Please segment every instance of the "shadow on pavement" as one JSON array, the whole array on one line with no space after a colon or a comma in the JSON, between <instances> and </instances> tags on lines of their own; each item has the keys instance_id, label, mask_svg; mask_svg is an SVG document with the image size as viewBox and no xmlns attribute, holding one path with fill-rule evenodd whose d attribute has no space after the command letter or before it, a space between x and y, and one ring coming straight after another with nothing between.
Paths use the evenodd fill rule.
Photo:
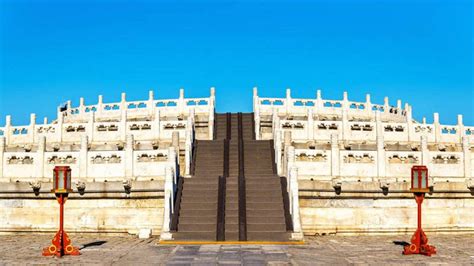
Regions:
<instances>
[{"instance_id":1,"label":"shadow on pavement","mask_svg":"<svg viewBox=\"0 0 474 266\"><path fill-rule=\"evenodd\" d=\"M96 246L100 246L106 243L108 241L94 241L96 242L92 242L85 244L80 248L79 249L81 250L89 247Z\"/></svg>"}]
</instances>

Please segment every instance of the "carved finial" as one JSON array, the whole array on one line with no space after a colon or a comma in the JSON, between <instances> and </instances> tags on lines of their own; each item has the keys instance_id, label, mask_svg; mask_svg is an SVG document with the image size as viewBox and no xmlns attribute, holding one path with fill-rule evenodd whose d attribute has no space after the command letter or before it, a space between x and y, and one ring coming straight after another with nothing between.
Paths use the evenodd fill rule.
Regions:
<instances>
[{"instance_id":1,"label":"carved finial","mask_svg":"<svg viewBox=\"0 0 474 266\"><path fill-rule=\"evenodd\" d=\"M154 100L154 91L153 90L149 90L149 100L152 101Z\"/></svg>"},{"instance_id":2,"label":"carved finial","mask_svg":"<svg viewBox=\"0 0 474 266\"><path fill-rule=\"evenodd\" d=\"M291 90L292 89L288 88L286 90L286 98L291 98Z\"/></svg>"},{"instance_id":3,"label":"carved finial","mask_svg":"<svg viewBox=\"0 0 474 266\"><path fill-rule=\"evenodd\" d=\"M457 117L457 121L458 125L463 125L463 115L462 114L458 114Z\"/></svg>"},{"instance_id":4,"label":"carved finial","mask_svg":"<svg viewBox=\"0 0 474 266\"><path fill-rule=\"evenodd\" d=\"M439 123L439 113L434 113L433 116L433 120L435 121L432 121L436 124Z\"/></svg>"},{"instance_id":5,"label":"carved finial","mask_svg":"<svg viewBox=\"0 0 474 266\"><path fill-rule=\"evenodd\" d=\"M253 96L256 97L258 96L258 89L259 88L255 87L253 89Z\"/></svg>"},{"instance_id":6,"label":"carved finial","mask_svg":"<svg viewBox=\"0 0 474 266\"><path fill-rule=\"evenodd\" d=\"M343 101L348 101L348 93L349 92L345 91L343 93Z\"/></svg>"},{"instance_id":7,"label":"carved finial","mask_svg":"<svg viewBox=\"0 0 474 266\"><path fill-rule=\"evenodd\" d=\"M121 102L126 102L126 94L127 93L123 92L121 94Z\"/></svg>"},{"instance_id":8,"label":"carved finial","mask_svg":"<svg viewBox=\"0 0 474 266\"><path fill-rule=\"evenodd\" d=\"M210 95L211 97L215 97L215 87L211 87L210 90Z\"/></svg>"},{"instance_id":9,"label":"carved finial","mask_svg":"<svg viewBox=\"0 0 474 266\"><path fill-rule=\"evenodd\" d=\"M371 102L371 95L370 94L366 94L366 102L369 103Z\"/></svg>"},{"instance_id":10,"label":"carved finial","mask_svg":"<svg viewBox=\"0 0 474 266\"><path fill-rule=\"evenodd\" d=\"M184 98L184 88L180 88L179 93L179 98L182 99Z\"/></svg>"},{"instance_id":11,"label":"carved finial","mask_svg":"<svg viewBox=\"0 0 474 266\"><path fill-rule=\"evenodd\" d=\"M81 107L85 105L84 102L84 98L82 97L80 97L79 102L79 106L81 106Z\"/></svg>"},{"instance_id":12,"label":"carved finial","mask_svg":"<svg viewBox=\"0 0 474 266\"><path fill-rule=\"evenodd\" d=\"M103 95L99 95L98 98L98 104L102 104L103 102Z\"/></svg>"}]
</instances>

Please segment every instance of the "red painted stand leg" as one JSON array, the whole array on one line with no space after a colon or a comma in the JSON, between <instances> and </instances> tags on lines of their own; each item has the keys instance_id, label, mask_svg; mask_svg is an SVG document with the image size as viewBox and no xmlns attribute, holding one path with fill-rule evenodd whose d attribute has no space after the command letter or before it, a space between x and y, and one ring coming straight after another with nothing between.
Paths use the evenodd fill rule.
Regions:
<instances>
[{"instance_id":1,"label":"red painted stand leg","mask_svg":"<svg viewBox=\"0 0 474 266\"><path fill-rule=\"evenodd\" d=\"M54 256L61 257L64 255L80 255L79 248L72 246L71 240L69 238L63 227L64 219L64 204L66 200L63 194L59 194L61 195L57 198L60 205L60 226L59 230L56 234L52 241L52 244L48 247L43 249L42 256Z\"/></svg>"},{"instance_id":2,"label":"red painted stand leg","mask_svg":"<svg viewBox=\"0 0 474 266\"><path fill-rule=\"evenodd\" d=\"M433 254L436 254L436 249L434 246L428 245L428 239L426 235L422 229L421 222L421 205L424 199L425 193L415 193L415 197L418 207L418 222L417 229L413 235L411 239L411 244L404 247L403 255L420 254L430 256Z\"/></svg>"}]
</instances>

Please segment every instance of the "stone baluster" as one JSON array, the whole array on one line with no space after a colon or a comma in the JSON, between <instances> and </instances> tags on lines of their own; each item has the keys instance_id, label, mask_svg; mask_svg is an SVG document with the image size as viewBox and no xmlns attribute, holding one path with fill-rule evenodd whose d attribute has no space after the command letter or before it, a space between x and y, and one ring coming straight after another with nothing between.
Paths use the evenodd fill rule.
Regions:
<instances>
[{"instance_id":1,"label":"stone baluster","mask_svg":"<svg viewBox=\"0 0 474 266\"><path fill-rule=\"evenodd\" d=\"M60 112L58 117L57 120L57 133L56 131L57 140L55 141L60 142L64 141L63 140L63 134L64 130L63 126L64 120L64 113L62 112Z\"/></svg>"},{"instance_id":2,"label":"stone baluster","mask_svg":"<svg viewBox=\"0 0 474 266\"><path fill-rule=\"evenodd\" d=\"M254 132L256 140L260 140L260 106L258 94L258 89L259 88L255 87L253 89L253 103L254 119L255 127L254 125L255 132Z\"/></svg>"},{"instance_id":3,"label":"stone baluster","mask_svg":"<svg viewBox=\"0 0 474 266\"><path fill-rule=\"evenodd\" d=\"M7 115L5 120L4 135L6 139L6 143L8 146L11 142L12 144L11 138L12 134L11 129L11 115Z\"/></svg>"},{"instance_id":4,"label":"stone baluster","mask_svg":"<svg viewBox=\"0 0 474 266\"><path fill-rule=\"evenodd\" d=\"M333 178L336 178L340 176L340 153L338 139L338 135L336 134L331 134L331 174Z\"/></svg>"},{"instance_id":5,"label":"stone baluster","mask_svg":"<svg viewBox=\"0 0 474 266\"><path fill-rule=\"evenodd\" d=\"M4 176L3 170L4 166L4 156L6 144L6 138L4 136L0 136L0 180L2 180Z\"/></svg>"},{"instance_id":6,"label":"stone baluster","mask_svg":"<svg viewBox=\"0 0 474 266\"><path fill-rule=\"evenodd\" d=\"M405 104L406 115L407 129L407 134L408 140L409 142L414 141L414 134L415 134L414 130L412 114L411 106L409 106L406 102Z\"/></svg>"},{"instance_id":7,"label":"stone baluster","mask_svg":"<svg viewBox=\"0 0 474 266\"><path fill-rule=\"evenodd\" d=\"M84 98L82 97L80 97L79 102L79 114L81 114L81 115L85 113L85 105Z\"/></svg>"},{"instance_id":8,"label":"stone baluster","mask_svg":"<svg viewBox=\"0 0 474 266\"><path fill-rule=\"evenodd\" d=\"M125 154L124 158L125 162L125 179L132 179L133 177L134 169L134 135L130 134L126 136L125 150Z\"/></svg>"},{"instance_id":9,"label":"stone baluster","mask_svg":"<svg viewBox=\"0 0 474 266\"><path fill-rule=\"evenodd\" d=\"M179 140L179 131L173 131L172 134L172 144L171 146L177 151L181 150L180 149Z\"/></svg>"},{"instance_id":10,"label":"stone baluster","mask_svg":"<svg viewBox=\"0 0 474 266\"><path fill-rule=\"evenodd\" d=\"M420 138L421 150L421 164L427 166L427 168L430 160L429 156L429 152L427 142L427 137L426 135L422 135Z\"/></svg>"},{"instance_id":11,"label":"stone baluster","mask_svg":"<svg viewBox=\"0 0 474 266\"><path fill-rule=\"evenodd\" d=\"M349 140L351 137L351 130L348 117L348 109L346 108L342 108L342 140Z\"/></svg>"},{"instance_id":12,"label":"stone baluster","mask_svg":"<svg viewBox=\"0 0 474 266\"><path fill-rule=\"evenodd\" d=\"M210 88L209 108L208 130L208 132L209 140L213 140L214 136L215 110L215 88L213 87Z\"/></svg>"},{"instance_id":13,"label":"stone baluster","mask_svg":"<svg viewBox=\"0 0 474 266\"><path fill-rule=\"evenodd\" d=\"M292 147L292 142L291 138L292 132L290 131L285 131L284 134L284 140L283 165L282 164L283 169L282 172L284 173L288 173L288 150L291 145Z\"/></svg>"},{"instance_id":14,"label":"stone baluster","mask_svg":"<svg viewBox=\"0 0 474 266\"><path fill-rule=\"evenodd\" d=\"M81 138L80 148L79 157L78 164L79 162L79 173L78 173L80 181L85 181L88 176L88 172L87 170L89 165L88 152L88 145L89 139L87 135L82 135Z\"/></svg>"},{"instance_id":15,"label":"stone baluster","mask_svg":"<svg viewBox=\"0 0 474 266\"><path fill-rule=\"evenodd\" d=\"M158 108L156 108L152 127L153 131L153 137L155 140L159 140L160 138L161 127L160 122L160 109Z\"/></svg>"},{"instance_id":16,"label":"stone baluster","mask_svg":"<svg viewBox=\"0 0 474 266\"><path fill-rule=\"evenodd\" d=\"M282 164L281 162L282 158L281 149L282 151L281 144L281 130L276 130L275 146L275 162L277 166L277 173L280 175L282 175Z\"/></svg>"},{"instance_id":17,"label":"stone baluster","mask_svg":"<svg viewBox=\"0 0 474 266\"><path fill-rule=\"evenodd\" d=\"M435 142L437 143L441 142L441 126L439 122L439 113L434 113L433 116L433 122L435 137Z\"/></svg>"},{"instance_id":18,"label":"stone baluster","mask_svg":"<svg viewBox=\"0 0 474 266\"><path fill-rule=\"evenodd\" d=\"M291 90L292 89L288 88L286 90L286 98L285 102L286 112L286 116L290 115L292 112L293 106L293 102L291 96Z\"/></svg>"},{"instance_id":19,"label":"stone baluster","mask_svg":"<svg viewBox=\"0 0 474 266\"><path fill-rule=\"evenodd\" d=\"M30 113L30 124L28 130L29 141L32 143L36 142L35 141L36 131L36 114L32 113L31 115Z\"/></svg>"},{"instance_id":20,"label":"stone baluster","mask_svg":"<svg viewBox=\"0 0 474 266\"><path fill-rule=\"evenodd\" d=\"M94 141L95 131L96 130L95 125L95 112L90 111L89 114L87 126L86 133L87 131L87 135L92 143ZM120 128L119 129L120 131Z\"/></svg>"},{"instance_id":21,"label":"stone baluster","mask_svg":"<svg viewBox=\"0 0 474 266\"><path fill-rule=\"evenodd\" d=\"M321 114L322 111L324 106L322 97L321 90L318 89L316 95L316 108L318 116L320 114Z\"/></svg>"},{"instance_id":22,"label":"stone baluster","mask_svg":"<svg viewBox=\"0 0 474 266\"><path fill-rule=\"evenodd\" d=\"M370 119L373 119L373 115L372 117L373 112L372 109L371 96L370 94L366 94L365 113L366 112L368 117L370 117Z\"/></svg>"},{"instance_id":23,"label":"stone baluster","mask_svg":"<svg viewBox=\"0 0 474 266\"><path fill-rule=\"evenodd\" d=\"M295 153L295 147L293 146L288 146L287 151L287 156L286 154L287 160L287 171L283 174L286 175L289 179L290 173L290 171L295 165L296 158ZM288 186L289 192L290 190L290 189ZM289 186L289 182L288 185Z\"/></svg>"},{"instance_id":24,"label":"stone baluster","mask_svg":"<svg viewBox=\"0 0 474 266\"><path fill-rule=\"evenodd\" d=\"M149 93L149 97L147 103L147 108L148 114L151 118L155 113L155 111L156 107L154 103L154 94L153 90L150 90Z\"/></svg>"},{"instance_id":25,"label":"stone baluster","mask_svg":"<svg viewBox=\"0 0 474 266\"><path fill-rule=\"evenodd\" d=\"M291 191L289 191L291 208L291 212L293 227L293 232L290 237L294 240L303 240L303 234L301 224L299 204L299 195L298 190L299 192L298 179L298 167L292 167L290 171L289 178L290 187Z\"/></svg>"},{"instance_id":26,"label":"stone baluster","mask_svg":"<svg viewBox=\"0 0 474 266\"><path fill-rule=\"evenodd\" d=\"M182 87L179 91L179 97L177 107L178 105L178 111L179 115L184 115L185 111L185 107L184 94L184 90Z\"/></svg>"},{"instance_id":27,"label":"stone baluster","mask_svg":"<svg viewBox=\"0 0 474 266\"><path fill-rule=\"evenodd\" d=\"M402 109L402 102L399 98L397 101L397 114L400 115L401 115Z\"/></svg>"},{"instance_id":28,"label":"stone baluster","mask_svg":"<svg viewBox=\"0 0 474 266\"><path fill-rule=\"evenodd\" d=\"M463 123L463 115L459 114L457 117L457 128L456 132L460 143L462 144L463 142L463 137L466 136L465 131L465 129Z\"/></svg>"},{"instance_id":29,"label":"stone baluster","mask_svg":"<svg viewBox=\"0 0 474 266\"><path fill-rule=\"evenodd\" d=\"M177 175L180 173L176 173L177 171L177 165L178 161L177 158L177 154L178 154L174 147L169 147L168 150L168 163L171 168L173 172L173 191L174 191L176 183L177 183Z\"/></svg>"},{"instance_id":30,"label":"stone baluster","mask_svg":"<svg viewBox=\"0 0 474 266\"><path fill-rule=\"evenodd\" d=\"M99 95L98 98L97 108L96 112L97 114L95 115L100 116L102 114L103 110L103 95ZM123 94L122 92L122 96L123 98ZM93 112L92 109L91 112Z\"/></svg>"},{"instance_id":31,"label":"stone baluster","mask_svg":"<svg viewBox=\"0 0 474 266\"><path fill-rule=\"evenodd\" d=\"M472 166L471 164L472 154L470 150L470 145L468 136L463 136L462 139L462 144L464 163L464 177L467 179L472 177Z\"/></svg>"},{"instance_id":32,"label":"stone baluster","mask_svg":"<svg viewBox=\"0 0 474 266\"><path fill-rule=\"evenodd\" d=\"M46 117L44 117L43 121L43 125L47 125L48 123L48 118Z\"/></svg>"},{"instance_id":33,"label":"stone baluster","mask_svg":"<svg viewBox=\"0 0 474 266\"><path fill-rule=\"evenodd\" d=\"M378 177L380 181L386 177L386 154L384 146L384 135L382 134L378 134L376 138L377 150L377 177Z\"/></svg>"},{"instance_id":34,"label":"stone baluster","mask_svg":"<svg viewBox=\"0 0 474 266\"><path fill-rule=\"evenodd\" d=\"M314 140L314 122L313 111L310 107L307 112L307 138L310 140Z\"/></svg>"},{"instance_id":35,"label":"stone baluster","mask_svg":"<svg viewBox=\"0 0 474 266\"><path fill-rule=\"evenodd\" d=\"M165 182L164 191L165 189L164 196L164 212L162 228L160 238L162 240L172 240L172 235L170 231L171 219L172 215L174 211L174 202L173 179L173 171L172 167L168 166L165 169Z\"/></svg>"},{"instance_id":36,"label":"stone baluster","mask_svg":"<svg viewBox=\"0 0 474 266\"><path fill-rule=\"evenodd\" d=\"M36 153L36 157L34 161L34 167L35 167L34 171L35 171L34 175L37 180L40 180L44 178L45 155L46 147L46 137L44 136L40 136L38 142L38 148Z\"/></svg>"},{"instance_id":37,"label":"stone baluster","mask_svg":"<svg viewBox=\"0 0 474 266\"><path fill-rule=\"evenodd\" d=\"M119 124L119 129L118 129L120 133L120 137L122 141L125 141L126 139L127 134L131 134L127 124L127 120L128 108L124 107L126 108L121 108L121 116ZM125 105L126 107L126 104Z\"/></svg>"},{"instance_id":38,"label":"stone baluster","mask_svg":"<svg viewBox=\"0 0 474 266\"><path fill-rule=\"evenodd\" d=\"M384 112L385 114L389 114L390 112L389 98L388 97L384 97Z\"/></svg>"}]
</instances>

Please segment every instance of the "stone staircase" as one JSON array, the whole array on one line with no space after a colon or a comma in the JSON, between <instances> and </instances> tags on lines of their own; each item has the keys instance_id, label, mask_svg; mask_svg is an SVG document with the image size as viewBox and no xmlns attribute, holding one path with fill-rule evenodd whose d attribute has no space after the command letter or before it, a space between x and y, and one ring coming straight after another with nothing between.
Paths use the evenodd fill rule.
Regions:
<instances>
[{"instance_id":1,"label":"stone staircase","mask_svg":"<svg viewBox=\"0 0 474 266\"><path fill-rule=\"evenodd\" d=\"M174 240L216 241L288 241L291 228L288 217L288 209L284 203L286 189L276 173L273 157L273 146L271 141L254 141L253 114L216 114L215 127L215 140L210 141L196 140L194 169L192 178L185 179L182 190L180 204L178 208L176 230L173 234Z\"/></svg>"}]
</instances>

